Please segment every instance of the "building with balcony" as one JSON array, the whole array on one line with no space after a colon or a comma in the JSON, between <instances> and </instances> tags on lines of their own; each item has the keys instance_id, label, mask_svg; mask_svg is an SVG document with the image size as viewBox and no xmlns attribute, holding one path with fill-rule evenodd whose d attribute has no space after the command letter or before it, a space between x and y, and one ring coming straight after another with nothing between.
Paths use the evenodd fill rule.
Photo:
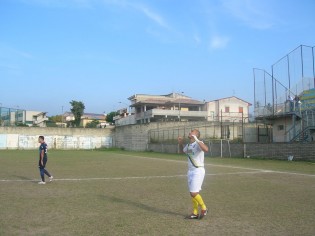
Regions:
<instances>
[{"instance_id":1,"label":"building with balcony","mask_svg":"<svg viewBox=\"0 0 315 236\"><path fill-rule=\"evenodd\" d=\"M128 98L131 102L130 108L131 112L127 112L128 108L121 109L116 112L120 113L114 119L116 125L140 124L153 122L182 121L197 121L232 122L248 122L249 111L249 107L251 104L235 96L207 102L195 100L181 93L171 93L166 95L158 95L136 94Z\"/></svg>"},{"instance_id":2,"label":"building with balcony","mask_svg":"<svg viewBox=\"0 0 315 236\"><path fill-rule=\"evenodd\" d=\"M130 109L131 107L131 113L126 116L121 115L114 117L115 123L116 125L139 124L161 121L196 121L205 120L207 116L207 113L204 109L204 104L206 103L191 98L183 94L177 93L171 93L166 95L158 95L136 94L128 98L131 102Z\"/></svg>"}]
</instances>

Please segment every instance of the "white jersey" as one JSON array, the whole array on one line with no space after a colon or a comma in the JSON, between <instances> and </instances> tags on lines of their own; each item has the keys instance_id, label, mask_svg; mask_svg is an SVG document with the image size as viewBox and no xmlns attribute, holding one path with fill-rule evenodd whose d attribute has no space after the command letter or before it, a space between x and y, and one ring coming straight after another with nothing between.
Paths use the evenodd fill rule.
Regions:
<instances>
[{"instance_id":1,"label":"white jersey","mask_svg":"<svg viewBox=\"0 0 315 236\"><path fill-rule=\"evenodd\" d=\"M183 149L183 151L188 157L188 166L189 170L195 169L199 167L204 167L204 153L196 141L195 142L187 144Z\"/></svg>"}]
</instances>

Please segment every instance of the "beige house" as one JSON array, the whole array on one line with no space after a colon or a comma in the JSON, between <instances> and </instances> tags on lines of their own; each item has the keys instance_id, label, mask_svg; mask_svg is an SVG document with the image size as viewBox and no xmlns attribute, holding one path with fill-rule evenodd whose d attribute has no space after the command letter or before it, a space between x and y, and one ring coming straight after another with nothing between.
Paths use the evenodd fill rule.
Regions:
<instances>
[{"instance_id":1,"label":"beige house","mask_svg":"<svg viewBox=\"0 0 315 236\"><path fill-rule=\"evenodd\" d=\"M87 124L91 122L96 120L100 122L99 123L100 128L104 128L108 125L109 125L106 121L106 114L87 113L84 113L81 117L81 124L79 124L83 127L86 127ZM66 122L74 121L75 119L73 113L69 112L65 112L63 115L63 121Z\"/></svg>"},{"instance_id":2,"label":"beige house","mask_svg":"<svg viewBox=\"0 0 315 236\"><path fill-rule=\"evenodd\" d=\"M131 102L132 113L132 117L127 117L136 124L147 123L159 121L190 121L205 120L207 112L203 110L204 106L204 102L198 101L191 98L185 95L177 93L171 93L166 95L156 95L136 94L128 98Z\"/></svg>"},{"instance_id":3,"label":"beige house","mask_svg":"<svg viewBox=\"0 0 315 236\"><path fill-rule=\"evenodd\" d=\"M243 100L234 96L231 97L223 98L207 102L206 101L205 108L206 112L207 110L207 120L210 121L235 122L240 122L246 123L250 121L248 120L249 114L249 108L251 105L250 103Z\"/></svg>"}]
</instances>

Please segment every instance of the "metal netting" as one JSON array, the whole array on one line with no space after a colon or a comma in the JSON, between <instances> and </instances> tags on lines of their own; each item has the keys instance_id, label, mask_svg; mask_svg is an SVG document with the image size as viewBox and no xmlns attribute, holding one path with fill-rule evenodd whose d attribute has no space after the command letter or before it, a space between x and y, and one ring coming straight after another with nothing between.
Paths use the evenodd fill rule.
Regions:
<instances>
[{"instance_id":1,"label":"metal netting","mask_svg":"<svg viewBox=\"0 0 315 236\"><path fill-rule=\"evenodd\" d=\"M254 107L255 117L279 114L292 110L292 102L300 97L304 91L314 89L315 87L314 49L313 47L301 45L283 57L271 66L271 73L269 73L265 70L256 68L253 69L254 75Z\"/></svg>"},{"instance_id":2,"label":"metal netting","mask_svg":"<svg viewBox=\"0 0 315 236\"><path fill-rule=\"evenodd\" d=\"M15 126L20 124L24 124L25 120L24 116L25 110L23 110L12 108L0 107L0 126Z\"/></svg>"},{"instance_id":3,"label":"metal netting","mask_svg":"<svg viewBox=\"0 0 315 236\"><path fill-rule=\"evenodd\" d=\"M180 137L187 139L189 132L193 129L198 129L200 132L202 140L215 140L224 139L238 141L242 141L243 137L243 133L244 127L249 123L242 123L240 120L232 122L209 122L202 124L198 123L190 122L185 125L160 129L151 129L149 132L149 143L173 143L173 144L177 143L177 138Z\"/></svg>"}]
</instances>

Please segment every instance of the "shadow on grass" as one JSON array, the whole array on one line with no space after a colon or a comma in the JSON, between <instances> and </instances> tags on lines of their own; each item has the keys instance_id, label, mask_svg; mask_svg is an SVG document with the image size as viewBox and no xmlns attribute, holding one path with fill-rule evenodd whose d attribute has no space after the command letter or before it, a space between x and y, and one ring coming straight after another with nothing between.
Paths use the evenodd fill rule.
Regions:
<instances>
[{"instance_id":1,"label":"shadow on grass","mask_svg":"<svg viewBox=\"0 0 315 236\"><path fill-rule=\"evenodd\" d=\"M27 181L32 183L36 183L37 184L40 180L41 179L28 178L30 177L16 175L12 175L12 177L14 177L18 179L18 181Z\"/></svg>"},{"instance_id":2,"label":"shadow on grass","mask_svg":"<svg viewBox=\"0 0 315 236\"><path fill-rule=\"evenodd\" d=\"M36 181L32 178L30 178L25 176L11 175L14 177L20 180L24 180L33 181L31 180Z\"/></svg>"},{"instance_id":3,"label":"shadow on grass","mask_svg":"<svg viewBox=\"0 0 315 236\"><path fill-rule=\"evenodd\" d=\"M171 215L180 216L184 217L184 215L166 210L162 209L160 209L150 206L146 205L142 203L132 201L127 199L123 199L115 197L109 196L100 195L101 198L117 203L120 203L135 207L136 208L142 209L148 211L157 213L162 214Z\"/></svg>"}]
</instances>

